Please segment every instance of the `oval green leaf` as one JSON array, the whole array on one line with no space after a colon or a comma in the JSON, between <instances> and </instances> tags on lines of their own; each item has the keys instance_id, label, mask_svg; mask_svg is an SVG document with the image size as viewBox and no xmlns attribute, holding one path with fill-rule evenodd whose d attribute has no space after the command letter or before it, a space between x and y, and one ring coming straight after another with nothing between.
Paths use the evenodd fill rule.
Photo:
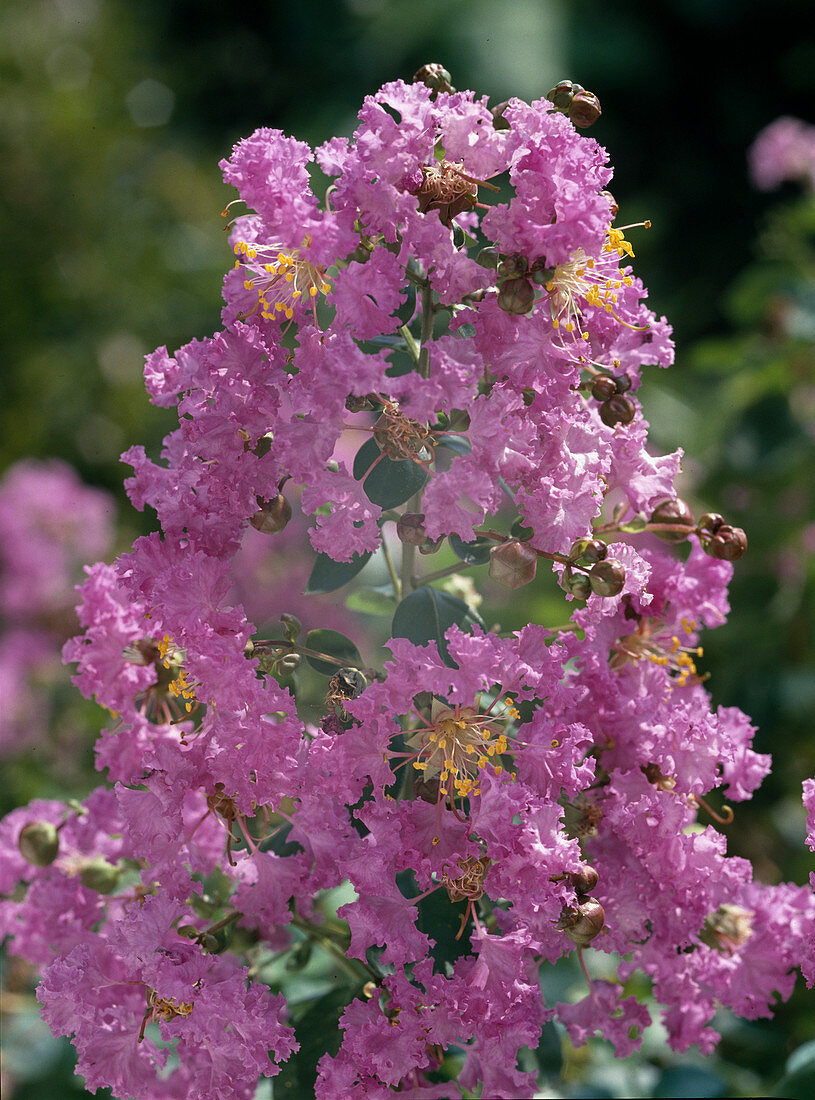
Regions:
<instances>
[{"instance_id":1,"label":"oval green leaf","mask_svg":"<svg viewBox=\"0 0 815 1100\"><path fill-rule=\"evenodd\" d=\"M362 663L361 655L353 642L343 634L329 629L317 629L312 631L307 635L305 644L308 648L336 659L336 663L326 661L310 655L306 655L306 659L310 666L323 675L333 676L339 668L345 666L360 667Z\"/></svg>"},{"instance_id":2,"label":"oval green leaf","mask_svg":"<svg viewBox=\"0 0 815 1100\"><path fill-rule=\"evenodd\" d=\"M394 461L383 455L373 438L369 438L360 448L354 460L353 475L358 480L362 480L365 493L371 502L383 508L394 508L408 500L423 487L427 479L426 471L415 462L408 460Z\"/></svg>"},{"instance_id":3,"label":"oval green leaf","mask_svg":"<svg viewBox=\"0 0 815 1100\"><path fill-rule=\"evenodd\" d=\"M494 544L491 540L484 538L478 538L470 542L465 542L458 536L454 534L449 536L449 545L456 555L465 563L469 565L479 565L487 563L490 557L490 550Z\"/></svg>"},{"instance_id":4,"label":"oval green leaf","mask_svg":"<svg viewBox=\"0 0 815 1100\"><path fill-rule=\"evenodd\" d=\"M350 562L338 562L323 553L318 554L310 576L305 588L305 594L319 594L331 592L343 586L359 573L371 557L371 552L366 552L362 554L354 554Z\"/></svg>"},{"instance_id":5,"label":"oval green leaf","mask_svg":"<svg viewBox=\"0 0 815 1100\"><path fill-rule=\"evenodd\" d=\"M416 645L424 645L430 642L435 642L445 663L453 667L457 667L450 656L444 634L454 624L464 631L470 631L476 624L484 629L484 623L479 614L460 599L441 590L422 585L400 602L394 614L391 631L393 637L405 638Z\"/></svg>"}]
</instances>

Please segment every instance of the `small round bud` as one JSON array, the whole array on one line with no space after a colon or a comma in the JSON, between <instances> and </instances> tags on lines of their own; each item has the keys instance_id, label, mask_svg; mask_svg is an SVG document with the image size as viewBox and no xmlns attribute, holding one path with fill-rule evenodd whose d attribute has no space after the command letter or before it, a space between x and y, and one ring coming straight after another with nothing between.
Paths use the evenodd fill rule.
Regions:
<instances>
[{"instance_id":1,"label":"small round bud","mask_svg":"<svg viewBox=\"0 0 815 1100\"><path fill-rule=\"evenodd\" d=\"M610 207L611 219L615 218L619 211L618 203L611 192L607 190L604 190L599 193L608 200Z\"/></svg>"},{"instance_id":2,"label":"small round bud","mask_svg":"<svg viewBox=\"0 0 815 1100\"><path fill-rule=\"evenodd\" d=\"M555 270L554 266L549 266L544 258L540 257L533 262L530 271L530 276L533 282L541 286L545 286L553 277Z\"/></svg>"},{"instance_id":3,"label":"small round bud","mask_svg":"<svg viewBox=\"0 0 815 1100\"><path fill-rule=\"evenodd\" d=\"M584 574L569 574L564 583L565 588L574 596L579 599L588 599L592 592L592 587L589 577Z\"/></svg>"},{"instance_id":4,"label":"small round bud","mask_svg":"<svg viewBox=\"0 0 815 1100\"><path fill-rule=\"evenodd\" d=\"M603 402L607 401L618 393L615 381L611 376L604 375L595 379L591 387L591 395L597 400Z\"/></svg>"},{"instance_id":5,"label":"small round bud","mask_svg":"<svg viewBox=\"0 0 815 1100\"><path fill-rule=\"evenodd\" d=\"M603 907L595 897L583 897L576 907L570 907L564 910L557 924L558 929L564 931L569 938L579 947L587 946L601 931L605 923L605 916Z\"/></svg>"},{"instance_id":6,"label":"small round bud","mask_svg":"<svg viewBox=\"0 0 815 1100\"><path fill-rule=\"evenodd\" d=\"M589 563L595 563L604 560L607 556L608 549L606 543L599 539L593 538L584 538L576 541L573 545L569 556L572 561L582 559Z\"/></svg>"},{"instance_id":7,"label":"small round bud","mask_svg":"<svg viewBox=\"0 0 815 1100\"><path fill-rule=\"evenodd\" d=\"M94 857L86 862L80 871L78 877L81 884L87 888L104 895L111 894L117 887L120 877L120 870L102 857Z\"/></svg>"},{"instance_id":8,"label":"small round bud","mask_svg":"<svg viewBox=\"0 0 815 1100\"><path fill-rule=\"evenodd\" d=\"M509 589L516 589L529 583L535 578L537 563L537 553L530 545L516 540L510 540L492 548L490 555L489 575L496 582Z\"/></svg>"},{"instance_id":9,"label":"small round bud","mask_svg":"<svg viewBox=\"0 0 815 1100\"><path fill-rule=\"evenodd\" d=\"M18 839L18 848L25 859L34 866L45 867L51 865L57 856L59 848L59 839L56 827L52 823L41 821L27 823L21 830Z\"/></svg>"},{"instance_id":10,"label":"small round bud","mask_svg":"<svg viewBox=\"0 0 815 1100\"><path fill-rule=\"evenodd\" d=\"M598 872L591 865L586 865L577 872L572 873L569 877L575 890L578 895L589 894L597 884L599 877Z\"/></svg>"},{"instance_id":11,"label":"small round bud","mask_svg":"<svg viewBox=\"0 0 815 1100\"><path fill-rule=\"evenodd\" d=\"M561 80L547 93L546 97L559 111L568 111L573 99L575 86L571 80Z\"/></svg>"},{"instance_id":12,"label":"small round bud","mask_svg":"<svg viewBox=\"0 0 815 1100\"><path fill-rule=\"evenodd\" d=\"M700 533L704 531L715 534L724 522L723 515L716 513L705 513L700 518L697 525L697 529Z\"/></svg>"},{"instance_id":13,"label":"small round bud","mask_svg":"<svg viewBox=\"0 0 815 1100\"><path fill-rule=\"evenodd\" d=\"M451 93L455 90L451 83L451 74L439 63L427 63L419 68L413 77L413 82L424 84L436 93L440 92Z\"/></svg>"},{"instance_id":14,"label":"small round bud","mask_svg":"<svg viewBox=\"0 0 815 1100\"><path fill-rule=\"evenodd\" d=\"M279 617L284 629L284 635L288 641L295 641L302 631L303 627L301 621L293 614L284 612Z\"/></svg>"},{"instance_id":15,"label":"small round bud","mask_svg":"<svg viewBox=\"0 0 815 1100\"><path fill-rule=\"evenodd\" d=\"M623 373L614 376L614 380L617 393L626 393L632 388L632 380L628 374Z\"/></svg>"},{"instance_id":16,"label":"small round bud","mask_svg":"<svg viewBox=\"0 0 815 1100\"><path fill-rule=\"evenodd\" d=\"M498 292L498 305L503 311L513 315L523 315L529 313L534 307L534 290L532 284L524 277L507 278L502 284Z\"/></svg>"},{"instance_id":17,"label":"small round bud","mask_svg":"<svg viewBox=\"0 0 815 1100\"><path fill-rule=\"evenodd\" d=\"M702 540L702 546L706 553L719 560L734 561L742 557L746 551L748 543L746 534L741 528L737 528L727 524L721 524L711 538Z\"/></svg>"},{"instance_id":18,"label":"small round bud","mask_svg":"<svg viewBox=\"0 0 815 1100\"><path fill-rule=\"evenodd\" d=\"M250 524L258 531L265 534L272 534L280 532L286 527L292 516L292 506L282 494L278 495L270 501L262 502L259 510L250 519Z\"/></svg>"},{"instance_id":19,"label":"small round bud","mask_svg":"<svg viewBox=\"0 0 815 1100\"><path fill-rule=\"evenodd\" d=\"M587 128L593 125L599 118L602 112L599 100L593 93L583 90L574 95L568 111L569 117L576 127Z\"/></svg>"},{"instance_id":20,"label":"small round bud","mask_svg":"<svg viewBox=\"0 0 815 1100\"><path fill-rule=\"evenodd\" d=\"M276 664L276 671L282 675L290 675L295 672L302 662L302 656L297 653L291 652L285 654L277 659Z\"/></svg>"},{"instance_id":21,"label":"small round bud","mask_svg":"<svg viewBox=\"0 0 815 1100\"><path fill-rule=\"evenodd\" d=\"M402 543L410 545L420 546L426 539L424 523L426 518L424 513L410 513L406 512L397 519L396 528L397 536Z\"/></svg>"},{"instance_id":22,"label":"small round bud","mask_svg":"<svg viewBox=\"0 0 815 1100\"><path fill-rule=\"evenodd\" d=\"M527 258L521 253L516 252L508 255L499 263L496 270L499 277L504 279L527 274L529 267Z\"/></svg>"},{"instance_id":23,"label":"small round bud","mask_svg":"<svg viewBox=\"0 0 815 1100\"><path fill-rule=\"evenodd\" d=\"M610 597L618 595L624 587L626 575L624 565L616 558L606 558L593 566L589 574L589 578L592 591L596 594L603 597Z\"/></svg>"},{"instance_id":24,"label":"small round bud","mask_svg":"<svg viewBox=\"0 0 815 1100\"><path fill-rule=\"evenodd\" d=\"M509 101L503 101L491 109L494 129L499 130L507 130L511 129L511 125L505 117L504 113L509 106Z\"/></svg>"},{"instance_id":25,"label":"small round bud","mask_svg":"<svg viewBox=\"0 0 815 1100\"><path fill-rule=\"evenodd\" d=\"M497 269L500 259L500 254L497 248L490 246L481 249L475 257L477 263L481 266L488 269Z\"/></svg>"},{"instance_id":26,"label":"small round bud","mask_svg":"<svg viewBox=\"0 0 815 1100\"><path fill-rule=\"evenodd\" d=\"M599 414L603 423L610 427L620 424L629 424L634 418L636 409L632 401L624 395L618 394L600 404Z\"/></svg>"},{"instance_id":27,"label":"small round bud","mask_svg":"<svg viewBox=\"0 0 815 1100\"><path fill-rule=\"evenodd\" d=\"M443 533L436 539L425 538L418 548L420 554L425 555L430 555L434 554L440 550L445 541L446 537Z\"/></svg>"},{"instance_id":28,"label":"small round bud","mask_svg":"<svg viewBox=\"0 0 815 1100\"><path fill-rule=\"evenodd\" d=\"M681 529L676 531L658 531L654 532L659 538L669 542L680 542L685 540L690 532L694 527L694 518L690 508L684 500L678 498L662 502L653 511L649 522L655 524L675 524Z\"/></svg>"}]
</instances>

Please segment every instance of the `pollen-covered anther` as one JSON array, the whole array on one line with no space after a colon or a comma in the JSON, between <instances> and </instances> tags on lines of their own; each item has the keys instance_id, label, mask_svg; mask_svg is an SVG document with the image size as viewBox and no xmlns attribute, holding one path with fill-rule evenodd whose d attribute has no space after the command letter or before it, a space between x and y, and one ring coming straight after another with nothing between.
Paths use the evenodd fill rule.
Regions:
<instances>
[{"instance_id":1,"label":"pollen-covered anther","mask_svg":"<svg viewBox=\"0 0 815 1100\"><path fill-rule=\"evenodd\" d=\"M189 713L195 705L195 684L189 681L182 664L183 658L183 652L177 648L169 635L165 634L158 646L158 656L161 663L167 670L174 674L168 685L169 693L183 703L185 710Z\"/></svg>"},{"instance_id":2,"label":"pollen-covered anther","mask_svg":"<svg viewBox=\"0 0 815 1100\"><path fill-rule=\"evenodd\" d=\"M244 289L256 291L257 303L247 316L259 311L264 319L292 320L297 304L310 301L316 324L316 302L318 295L331 293L331 285L326 276L324 266L303 258L302 250L310 248L313 239L307 234L301 248L287 249L277 244L264 245L239 241L233 246L236 257L235 269L244 271Z\"/></svg>"},{"instance_id":3,"label":"pollen-covered anther","mask_svg":"<svg viewBox=\"0 0 815 1100\"><path fill-rule=\"evenodd\" d=\"M466 899L470 901L478 900L484 893L483 883L492 861L486 856L479 856L459 857L457 864L461 872L458 876L452 875L446 867L443 871L441 877L441 882L447 891L451 901L456 902Z\"/></svg>"},{"instance_id":4,"label":"pollen-covered anther","mask_svg":"<svg viewBox=\"0 0 815 1100\"><path fill-rule=\"evenodd\" d=\"M142 1042L147 1022L167 1022L178 1017L187 1017L193 1012L194 1002L179 1001L172 997L163 997L154 990L147 988L147 1007L138 1038L138 1042Z\"/></svg>"},{"instance_id":5,"label":"pollen-covered anther","mask_svg":"<svg viewBox=\"0 0 815 1100\"><path fill-rule=\"evenodd\" d=\"M500 714L479 713L476 706L460 706L450 707L435 698L431 706L431 724L423 729L416 730L406 742L408 748L413 750L412 766L426 783L437 775L439 780L439 800L449 797L453 804L462 799L480 795L479 773L489 767L496 776L505 770L499 758L510 749L508 739L498 726L518 712L511 706Z\"/></svg>"},{"instance_id":6,"label":"pollen-covered anther","mask_svg":"<svg viewBox=\"0 0 815 1100\"><path fill-rule=\"evenodd\" d=\"M417 189L411 188L418 198L420 211L424 213L436 209L443 224L449 226L457 215L478 205L484 205L477 202L478 186L484 186L496 192L500 189L485 181L476 179L465 173L462 162L454 162L443 159L432 164L421 166L421 181Z\"/></svg>"},{"instance_id":7,"label":"pollen-covered anther","mask_svg":"<svg viewBox=\"0 0 815 1100\"><path fill-rule=\"evenodd\" d=\"M382 452L389 458L395 461L419 458L429 459L431 456L428 448L432 441L430 429L416 420L408 417L401 413L396 403L388 401L384 403L383 411L373 428L373 438Z\"/></svg>"},{"instance_id":8,"label":"pollen-covered anther","mask_svg":"<svg viewBox=\"0 0 815 1100\"><path fill-rule=\"evenodd\" d=\"M685 644L686 640L675 633L668 633L662 621L642 617L636 631L620 637L611 655L610 668L621 668L625 663L643 660L666 669L676 686L682 687L688 684L700 683L704 678L699 675L695 660L704 654L703 647ZM680 622L684 635L693 635L697 624L684 616Z\"/></svg>"},{"instance_id":9,"label":"pollen-covered anther","mask_svg":"<svg viewBox=\"0 0 815 1100\"><path fill-rule=\"evenodd\" d=\"M740 906L728 903L722 903L717 910L706 918L700 937L703 942L721 952L732 954L733 949L746 943L752 934L752 924L754 913Z\"/></svg>"}]
</instances>

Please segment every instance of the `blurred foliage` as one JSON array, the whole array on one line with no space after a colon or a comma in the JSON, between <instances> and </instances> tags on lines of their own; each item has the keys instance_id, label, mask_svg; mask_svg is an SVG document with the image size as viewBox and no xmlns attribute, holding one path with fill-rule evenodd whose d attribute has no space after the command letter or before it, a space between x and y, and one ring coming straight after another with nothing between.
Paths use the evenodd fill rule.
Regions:
<instances>
[{"instance_id":1,"label":"blurred foliage","mask_svg":"<svg viewBox=\"0 0 815 1100\"><path fill-rule=\"evenodd\" d=\"M774 772L728 830L730 850L752 858L762 879L806 881L800 782L815 771L815 747L808 733L815 695L812 667L815 528L811 462L815 417L815 199L786 201L767 217L768 200L749 189L744 153L758 130L782 113L814 119L815 41L800 32L812 15L809 0L777 0L770 17L760 0L670 0L646 10L634 0L605 5L596 0L305 0L286 6L258 0L226 9L214 0L6 0L0 10L0 216L8 258L0 273L3 302L3 400L0 404L0 467L26 455L63 457L89 481L122 495L119 452L139 441L154 455L173 418L148 404L141 380L142 356L160 343L174 348L219 326L219 281L230 260L218 213L231 196L216 167L233 142L259 125L278 126L314 143L351 130L361 98L386 80L407 76L428 59L443 61L459 87L473 87L493 98L539 97L562 76L573 77L598 94L605 114L591 134L611 150L621 222L650 218L655 228L637 235L637 269L678 334L678 368L645 384L643 396L656 448L686 447L686 494L698 510L717 510L749 532L751 550L736 568L731 621L704 641L715 701L744 708L759 726L758 750L776 752ZM642 1056L619 1063L601 1042L576 1051L551 1039L538 1053L542 1086L565 1096L756 1095L778 1086L780 1095L811 1095L811 1047L794 1048L815 1039L815 1024L801 988L773 1021L722 1020L723 1041L715 1057L672 1056L657 1025L647 1031ZM15 968L9 982L13 1003L2 1072L17 1098L79 1096L66 1043L54 1041L32 1012L31 975ZM295 1003L298 1031L340 1007L319 1001L335 987L323 953L308 967L275 978ZM14 763L10 784L23 798L57 795L57 778L31 756ZM337 1033L326 1028L319 1051L313 1042L274 1095L307 1094L315 1062ZM537 579L533 604L538 621L555 622L563 601L549 578ZM583 980L570 963L547 969L547 996L562 999ZM98 721L74 693L63 725L94 735ZM94 785L86 753L68 778L74 790ZM122 545L152 521L127 510ZM510 609L488 604L480 613L511 628ZM433 565L445 569L456 557L445 548Z\"/></svg>"}]
</instances>

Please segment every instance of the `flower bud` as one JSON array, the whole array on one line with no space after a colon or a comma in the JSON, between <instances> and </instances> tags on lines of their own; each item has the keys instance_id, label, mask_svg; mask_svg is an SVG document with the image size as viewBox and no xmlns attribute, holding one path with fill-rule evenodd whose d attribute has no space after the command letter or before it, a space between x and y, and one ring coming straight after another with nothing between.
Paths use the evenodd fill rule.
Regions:
<instances>
[{"instance_id":1,"label":"flower bud","mask_svg":"<svg viewBox=\"0 0 815 1100\"><path fill-rule=\"evenodd\" d=\"M629 391L632 386L632 381L629 375L625 373L614 376L614 379L617 393L623 394Z\"/></svg>"},{"instance_id":2,"label":"flower bud","mask_svg":"<svg viewBox=\"0 0 815 1100\"><path fill-rule=\"evenodd\" d=\"M548 265L545 258L540 257L533 262L530 271L530 276L533 282L541 286L546 286L551 280L555 272L555 267Z\"/></svg>"},{"instance_id":3,"label":"flower bud","mask_svg":"<svg viewBox=\"0 0 815 1100\"><path fill-rule=\"evenodd\" d=\"M607 401L616 395L618 392L614 378L608 375L604 375L594 380L591 389L591 395L597 400L603 402Z\"/></svg>"},{"instance_id":4,"label":"flower bud","mask_svg":"<svg viewBox=\"0 0 815 1100\"><path fill-rule=\"evenodd\" d=\"M34 866L45 867L51 865L57 857L59 846L59 839L56 827L52 823L41 821L27 823L21 830L18 839L18 848L25 859Z\"/></svg>"},{"instance_id":5,"label":"flower bud","mask_svg":"<svg viewBox=\"0 0 815 1100\"><path fill-rule=\"evenodd\" d=\"M728 524L721 524L711 538L702 539L702 547L707 554L719 560L734 561L742 557L747 549L747 537L744 531L740 528L733 527Z\"/></svg>"},{"instance_id":6,"label":"flower bud","mask_svg":"<svg viewBox=\"0 0 815 1100\"><path fill-rule=\"evenodd\" d=\"M687 503L679 498L663 501L654 510L651 515L650 522L654 524L675 524L688 530L666 531L656 531L653 533L665 541L672 542L679 542L685 540L690 532L694 527L694 517Z\"/></svg>"},{"instance_id":7,"label":"flower bud","mask_svg":"<svg viewBox=\"0 0 815 1100\"><path fill-rule=\"evenodd\" d=\"M443 533L436 539L425 538L422 543L418 546L419 553L423 555L430 555L434 554L440 550L445 541L446 537Z\"/></svg>"},{"instance_id":8,"label":"flower bud","mask_svg":"<svg viewBox=\"0 0 815 1100\"><path fill-rule=\"evenodd\" d=\"M556 109L563 111L568 111L573 99L575 86L571 80L562 80L546 94L546 99L553 103Z\"/></svg>"},{"instance_id":9,"label":"flower bud","mask_svg":"<svg viewBox=\"0 0 815 1100\"><path fill-rule=\"evenodd\" d=\"M250 519L250 524L258 531L265 534L273 534L281 531L286 527L292 516L292 506L282 494L278 495L270 501L260 502L260 509Z\"/></svg>"},{"instance_id":10,"label":"flower bud","mask_svg":"<svg viewBox=\"0 0 815 1100\"><path fill-rule=\"evenodd\" d=\"M521 253L516 253L508 254L497 266L497 273L500 279L504 279L527 274L529 267L527 258Z\"/></svg>"},{"instance_id":11,"label":"flower bud","mask_svg":"<svg viewBox=\"0 0 815 1100\"><path fill-rule=\"evenodd\" d=\"M396 530L399 540L405 544L419 546L425 542L426 536L424 524L426 518L424 513L406 513L399 517L396 524Z\"/></svg>"},{"instance_id":12,"label":"flower bud","mask_svg":"<svg viewBox=\"0 0 815 1100\"><path fill-rule=\"evenodd\" d=\"M100 894L106 895L112 893L118 885L120 877L120 871L118 867L111 864L102 857L94 857L86 862L80 871L78 877L82 885Z\"/></svg>"},{"instance_id":13,"label":"flower bud","mask_svg":"<svg viewBox=\"0 0 815 1100\"><path fill-rule=\"evenodd\" d=\"M498 305L504 311L512 315L521 315L529 313L534 308L534 290L532 284L524 277L507 278L502 284L498 292Z\"/></svg>"},{"instance_id":14,"label":"flower bud","mask_svg":"<svg viewBox=\"0 0 815 1100\"><path fill-rule=\"evenodd\" d=\"M611 192L607 190L604 190L599 193L608 200L610 206L611 218L614 219L617 215L619 211L618 203Z\"/></svg>"},{"instance_id":15,"label":"flower bud","mask_svg":"<svg viewBox=\"0 0 815 1100\"><path fill-rule=\"evenodd\" d=\"M570 574L565 579L564 586L572 595L579 599L588 599L592 592L592 587L589 577L584 574Z\"/></svg>"},{"instance_id":16,"label":"flower bud","mask_svg":"<svg viewBox=\"0 0 815 1100\"><path fill-rule=\"evenodd\" d=\"M705 513L700 518L697 525L697 529L700 533L704 531L715 534L724 521L723 515L716 513Z\"/></svg>"},{"instance_id":17,"label":"flower bud","mask_svg":"<svg viewBox=\"0 0 815 1100\"><path fill-rule=\"evenodd\" d=\"M602 112L599 100L596 95L588 91L582 90L574 95L568 110L569 117L576 127L587 128L593 125L599 118Z\"/></svg>"},{"instance_id":18,"label":"flower bud","mask_svg":"<svg viewBox=\"0 0 815 1100\"><path fill-rule=\"evenodd\" d=\"M451 85L451 74L439 63L427 63L419 68L413 77L413 82L424 84L436 93L440 92L451 93L456 90Z\"/></svg>"},{"instance_id":19,"label":"flower bud","mask_svg":"<svg viewBox=\"0 0 815 1100\"><path fill-rule=\"evenodd\" d=\"M634 418L636 410L632 400L621 394L617 394L600 404L599 413L602 422L610 427L620 424L629 424Z\"/></svg>"},{"instance_id":20,"label":"flower bud","mask_svg":"<svg viewBox=\"0 0 815 1100\"><path fill-rule=\"evenodd\" d=\"M596 885L599 879L598 871L590 865L586 865L577 872L572 873L569 877L576 892L579 895L589 894Z\"/></svg>"},{"instance_id":21,"label":"flower bud","mask_svg":"<svg viewBox=\"0 0 815 1100\"><path fill-rule=\"evenodd\" d=\"M516 589L531 582L535 578L537 563L537 553L530 545L516 540L510 540L492 548L490 555L489 575L496 582L510 589Z\"/></svg>"},{"instance_id":22,"label":"flower bud","mask_svg":"<svg viewBox=\"0 0 815 1100\"><path fill-rule=\"evenodd\" d=\"M607 547L606 543L599 539L593 538L584 538L576 541L573 545L569 556L572 561L582 559L589 563L595 563L604 560L607 556Z\"/></svg>"},{"instance_id":23,"label":"flower bud","mask_svg":"<svg viewBox=\"0 0 815 1100\"><path fill-rule=\"evenodd\" d=\"M577 906L564 909L556 927L561 930L579 947L585 947L600 933L605 923L605 916L603 907L596 898L587 896L580 901Z\"/></svg>"},{"instance_id":24,"label":"flower bud","mask_svg":"<svg viewBox=\"0 0 815 1100\"><path fill-rule=\"evenodd\" d=\"M593 566L589 574L589 578L592 591L599 596L606 597L616 596L622 591L626 577L624 565L617 559L613 558L606 558Z\"/></svg>"},{"instance_id":25,"label":"flower bud","mask_svg":"<svg viewBox=\"0 0 815 1100\"><path fill-rule=\"evenodd\" d=\"M279 657L276 661L276 672L281 675L290 675L295 672L302 662L302 658L299 653L289 652Z\"/></svg>"}]
</instances>

